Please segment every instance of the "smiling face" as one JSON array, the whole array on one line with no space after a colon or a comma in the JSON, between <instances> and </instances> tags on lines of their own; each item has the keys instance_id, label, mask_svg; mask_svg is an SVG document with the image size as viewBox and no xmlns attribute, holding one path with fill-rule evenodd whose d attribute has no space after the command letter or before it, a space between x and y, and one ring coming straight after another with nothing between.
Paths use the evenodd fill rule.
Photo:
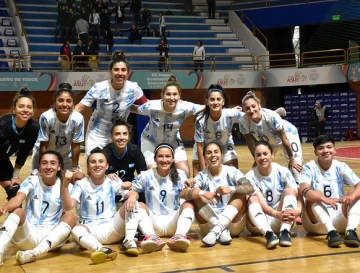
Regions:
<instances>
[{"instance_id":1,"label":"smiling face","mask_svg":"<svg viewBox=\"0 0 360 273\"><path fill-rule=\"evenodd\" d=\"M55 180L56 178L57 172L60 171L60 167L61 167L58 159L55 155L51 154L46 154L41 157L41 159L39 165L39 170L40 176L41 176L44 183L46 184L47 181Z\"/></svg>"},{"instance_id":2,"label":"smiling face","mask_svg":"<svg viewBox=\"0 0 360 273\"><path fill-rule=\"evenodd\" d=\"M210 112L217 112L221 111L223 106L225 102L224 98L221 92L214 91L209 94L207 101L206 100L208 107L209 105Z\"/></svg>"},{"instance_id":3,"label":"smiling face","mask_svg":"<svg viewBox=\"0 0 360 273\"><path fill-rule=\"evenodd\" d=\"M331 142L328 142L318 145L314 151L315 155L318 157L318 161L322 166L322 163L327 163L332 162L333 158L336 153L335 145Z\"/></svg>"},{"instance_id":4,"label":"smiling face","mask_svg":"<svg viewBox=\"0 0 360 273\"><path fill-rule=\"evenodd\" d=\"M261 112L259 103L254 99L252 98L248 98L243 104L243 108L245 113L254 121L259 121L261 118Z\"/></svg>"},{"instance_id":5,"label":"smiling face","mask_svg":"<svg viewBox=\"0 0 360 273\"><path fill-rule=\"evenodd\" d=\"M216 144L212 143L207 146L205 150L205 155L204 157L208 167L211 169L218 168L221 166L223 160L223 156L221 150L221 148Z\"/></svg>"},{"instance_id":6,"label":"smiling face","mask_svg":"<svg viewBox=\"0 0 360 273\"><path fill-rule=\"evenodd\" d=\"M15 105L15 107L13 107L13 112L15 115L16 120L22 122L26 122L31 119L34 114L34 112L33 103L31 99L26 97L23 97L18 99Z\"/></svg>"},{"instance_id":7,"label":"smiling face","mask_svg":"<svg viewBox=\"0 0 360 273\"><path fill-rule=\"evenodd\" d=\"M64 116L68 117L70 114L74 106L74 102L72 96L68 93L70 92L63 92L56 98L55 103L55 107L57 115Z\"/></svg>"},{"instance_id":8,"label":"smiling face","mask_svg":"<svg viewBox=\"0 0 360 273\"><path fill-rule=\"evenodd\" d=\"M118 62L114 64L111 70L111 74L112 84L114 88L114 89L118 90L122 89L124 85L126 80L127 80L129 75L129 71L127 65L123 62Z\"/></svg>"},{"instance_id":9,"label":"smiling face","mask_svg":"<svg viewBox=\"0 0 360 273\"><path fill-rule=\"evenodd\" d=\"M125 149L125 148L129 141L129 132L128 128L124 125L121 125L114 127L112 135L111 134L112 141L116 148L120 149L121 150Z\"/></svg>"},{"instance_id":10,"label":"smiling face","mask_svg":"<svg viewBox=\"0 0 360 273\"><path fill-rule=\"evenodd\" d=\"M265 145L258 145L255 149L255 161L259 169L266 170L268 170L271 166L272 161L273 159L273 155L270 149Z\"/></svg>"},{"instance_id":11,"label":"smiling face","mask_svg":"<svg viewBox=\"0 0 360 273\"><path fill-rule=\"evenodd\" d=\"M108 168L108 163L104 154L100 153L94 153L89 156L87 170L88 168L88 173L92 179L102 179L105 175L105 173Z\"/></svg>"},{"instance_id":12,"label":"smiling face","mask_svg":"<svg viewBox=\"0 0 360 273\"><path fill-rule=\"evenodd\" d=\"M163 96L164 106L165 110L169 111L173 111L176 107L177 104L180 99L180 93L177 87L175 86L168 86L162 95Z\"/></svg>"},{"instance_id":13,"label":"smiling face","mask_svg":"<svg viewBox=\"0 0 360 273\"><path fill-rule=\"evenodd\" d=\"M174 161L174 158L172 152L169 148L161 148L157 150L155 156L155 161L157 165L158 173L165 173L169 172L172 165Z\"/></svg>"}]
</instances>

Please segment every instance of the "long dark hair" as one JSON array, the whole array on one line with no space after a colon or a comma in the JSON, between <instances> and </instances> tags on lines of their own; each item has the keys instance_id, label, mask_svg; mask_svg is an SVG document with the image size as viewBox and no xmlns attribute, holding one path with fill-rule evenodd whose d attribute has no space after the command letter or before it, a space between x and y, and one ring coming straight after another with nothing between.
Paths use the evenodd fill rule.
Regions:
<instances>
[{"instance_id":1,"label":"long dark hair","mask_svg":"<svg viewBox=\"0 0 360 273\"><path fill-rule=\"evenodd\" d=\"M64 169L64 163L63 158L59 152L51 150L47 150L49 151L46 151L39 156L39 166L44 155L49 154L56 156L54 157L57 157L60 167L60 169L57 173L56 176L61 179L63 177Z\"/></svg>"},{"instance_id":2,"label":"long dark hair","mask_svg":"<svg viewBox=\"0 0 360 273\"><path fill-rule=\"evenodd\" d=\"M176 186L178 182L179 175L175 165L175 164L174 160L170 168L170 171L169 175L171 180L173 184L173 186ZM172 146L170 144L166 143L160 143L160 144L156 146L154 153L155 154L154 156L156 157L158 150L162 148L166 148L170 150L172 154L172 155L174 159L174 150Z\"/></svg>"},{"instance_id":3,"label":"long dark hair","mask_svg":"<svg viewBox=\"0 0 360 273\"><path fill-rule=\"evenodd\" d=\"M221 93L223 98L224 98L224 106L222 107L228 107L229 99L225 91L221 85L215 84L211 84L213 85L210 85L207 92L206 93L205 99L208 100L209 96L212 92L219 92ZM205 117L205 121L209 118L210 114L210 109L208 105L206 103L204 111L203 111L198 115L202 115L199 117L201 118Z\"/></svg>"}]
</instances>

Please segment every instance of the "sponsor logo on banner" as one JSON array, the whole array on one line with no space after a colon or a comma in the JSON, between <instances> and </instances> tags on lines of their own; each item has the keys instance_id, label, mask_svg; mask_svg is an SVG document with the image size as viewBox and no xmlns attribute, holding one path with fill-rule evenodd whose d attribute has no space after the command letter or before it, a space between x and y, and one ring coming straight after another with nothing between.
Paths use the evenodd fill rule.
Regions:
<instances>
[{"instance_id":1,"label":"sponsor logo on banner","mask_svg":"<svg viewBox=\"0 0 360 273\"><path fill-rule=\"evenodd\" d=\"M80 80L74 80L73 85L73 86L82 87L92 87L96 82L100 82L105 80L108 78L103 74L99 74L95 80L90 78L90 76L86 74L82 76Z\"/></svg>"},{"instance_id":2,"label":"sponsor logo on banner","mask_svg":"<svg viewBox=\"0 0 360 273\"><path fill-rule=\"evenodd\" d=\"M217 84L218 84L222 86L230 86L234 85L235 81L236 80L232 78L229 74L225 74L223 78L224 79L219 79L217 80Z\"/></svg>"},{"instance_id":3,"label":"sponsor logo on banner","mask_svg":"<svg viewBox=\"0 0 360 273\"><path fill-rule=\"evenodd\" d=\"M246 79L244 75L243 74L239 74L236 79L236 82L240 85L244 85L246 83Z\"/></svg>"},{"instance_id":4,"label":"sponsor logo on banner","mask_svg":"<svg viewBox=\"0 0 360 273\"><path fill-rule=\"evenodd\" d=\"M310 71L309 75L309 79L312 81L316 81L318 80L320 75L319 74L316 69L314 69Z\"/></svg>"},{"instance_id":5,"label":"sponsor logo on banner","mask_svg":"<svg viewBox=\"0 0 360 273\"><path fill-rule=\"evenodd\" d=\"M307 77L308 76L304 75L301 71L296 71L294 75L292 76L288 76L287 82L296 83L302 82L306 81Z\"/></svg>"}]
</instances>

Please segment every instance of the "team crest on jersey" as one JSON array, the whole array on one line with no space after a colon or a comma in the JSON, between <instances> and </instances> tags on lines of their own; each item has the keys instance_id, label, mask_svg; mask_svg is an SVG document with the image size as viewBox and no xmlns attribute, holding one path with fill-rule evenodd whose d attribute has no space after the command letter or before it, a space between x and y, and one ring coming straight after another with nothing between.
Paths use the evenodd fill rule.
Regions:
<instances>
[{"instance_id":1,"label":"team crest on jersey","mask_svg":"<svg viewBox=\"0 0 360 273\"><path fill-rule=\"evenodd\" d=\"M149 191L154 191L155 190L153 186L152 185L149 189Z\"/></svg>"},{"instance_id":2,"label":"team crest on jersey","mask_svg":"<svg viewBox=\"0 0 360 273\"><path fill-rule=\"evenodd\" d=\"M155 122L160 122L160 119L159 118L155 118Z\"/></svg>"},{"instance_id":3,"label":"team crest on jersey","mask_svg":"<svg viewBox=\"0 0 360 273\"><path fill-rule=\"evenodd\" d=\"M92 200L91 196L90 195L85 199L88 200Z\"/></svg>"},{"instance_id":4,"label":"team crest on jersey","mask_svg":"<svg viewBox=\"0 0 360 273\"><path fill-rule=\"evenodd\" d=\"M38 196L36 194L33 199L36 200L34 199L38 200Z\"/></svg>"}]
</instances>

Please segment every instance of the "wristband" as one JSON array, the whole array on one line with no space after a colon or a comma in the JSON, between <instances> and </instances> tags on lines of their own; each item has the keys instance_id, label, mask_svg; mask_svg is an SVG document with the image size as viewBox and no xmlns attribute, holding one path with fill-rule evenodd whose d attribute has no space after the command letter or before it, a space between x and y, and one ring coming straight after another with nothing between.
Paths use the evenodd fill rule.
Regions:
<instances>
[{"instance_id":1,"label":"wristband","mask_svg":"<svg viewBox=\"0 0 360 273\"><path fill-rule=\"evenodd\" d=\"M14 168L12 178L19 178L20 169L16 168Z\"/></svg>"},{"instance_id":2,"label":"wristband","mask_svg":"<svg viewBox=\"0 0 360 273\"><path fill-rule=\"evenodd\" d=\"M199 193L199 196L203 196L205 192L206 191L201 190Z\"/></svg>"},{"instance_id":3,"label":"wristband","mask_svg":"<svg viewBox=\"0 0 360 273\"><path fill-rule=\"evenodd\" d=\"M229 188L231 189L231 193L235 193L236 191L236 190L235 186L230 186Z\"/></svg>"}]
</instances>

